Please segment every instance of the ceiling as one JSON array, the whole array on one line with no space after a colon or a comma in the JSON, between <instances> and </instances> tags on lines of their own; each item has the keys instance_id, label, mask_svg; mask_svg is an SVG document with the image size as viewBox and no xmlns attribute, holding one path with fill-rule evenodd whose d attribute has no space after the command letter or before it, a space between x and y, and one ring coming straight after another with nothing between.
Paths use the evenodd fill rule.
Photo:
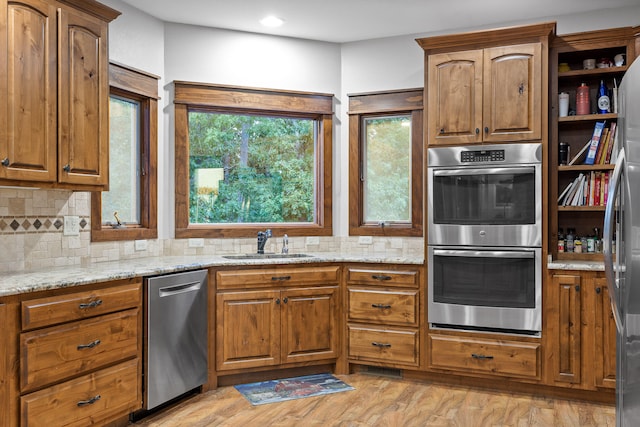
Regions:
<instances>
[{"instance_id":1,"label":"ceiling","mask_svg":"<svg viewBox=\"0 0 640 427\"><path fill-rule=\"evenodd\" d=\"M122 0L127 3L163 21L212 27L340 43L401 35L437 32L458 29L480 27L508 22L529 21L579 12L588 12L608 8L640 6L640 0L426 0L222 0ZM263 27L258 21L268 14L276 15L285 21L281 27L273 29Z\"/></svg>"}]
</instances>

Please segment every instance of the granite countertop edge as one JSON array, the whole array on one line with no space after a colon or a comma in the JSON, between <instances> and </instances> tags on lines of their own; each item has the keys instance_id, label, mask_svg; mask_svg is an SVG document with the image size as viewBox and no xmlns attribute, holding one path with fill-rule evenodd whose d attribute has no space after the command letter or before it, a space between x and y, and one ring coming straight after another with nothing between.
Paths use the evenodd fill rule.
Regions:
<instances>
[{"instance_id":1,"label":"granite countertop edge","mask_svg":"<svg viewBox=\"0 0 640 427\"><path fill-rule=\"evenodd\" d=\"M126 260L93 263L85 266L62 266L33 271L26 271L5 273L0 276L0 297L22 294L39 291L59 289L130 278L153 276L210 267L237 267L263 265L286 265L320 263L342 263L347 262L362 263L424 265L424 257L409 257L369 255L359 255L336 253L309 253L310 257L298 258L274 259L227 259L220 255L168 256L141 258Z\"/></svg>"}]
</instances>

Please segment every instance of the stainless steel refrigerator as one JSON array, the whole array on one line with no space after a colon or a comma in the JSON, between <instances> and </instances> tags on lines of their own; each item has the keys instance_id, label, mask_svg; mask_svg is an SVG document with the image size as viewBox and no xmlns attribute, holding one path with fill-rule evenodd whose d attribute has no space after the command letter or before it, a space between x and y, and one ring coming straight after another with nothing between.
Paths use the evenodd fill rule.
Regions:
<instances>
[{"instance_id":1,"label":"stainless steel refrigerator","mask_svg":"<svg viewBox=\"0 0 640 427\"><path fill-rule=\"evenodd\" d=\"M640 60L636 60L628 69L619 88L618 98L619 102L617 160L610 182L610 194L605 211L604 240L605 268L612 305L617 327L617 345L616 424L620 427L638 426L640 422Z\"/></svg>"}]
</instances>

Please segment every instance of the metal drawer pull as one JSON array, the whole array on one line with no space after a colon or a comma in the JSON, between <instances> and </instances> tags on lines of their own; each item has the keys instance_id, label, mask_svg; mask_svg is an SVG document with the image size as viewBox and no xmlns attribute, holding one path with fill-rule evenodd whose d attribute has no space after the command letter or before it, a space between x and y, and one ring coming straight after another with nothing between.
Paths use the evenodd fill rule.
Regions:
<instances>
[{"instance_id":1,"label":"metal drawer pull","mask_svg":"<svg viewBox=\"0 0 640 427\"><path fill-rule=\"evenodd\" d=\"M390 348L391 346L392 345L388 343L384 343L372 342L372 345L381 348Z\"/></svg>"},{"instance_id":2,"label":"metal drawer pull","mask_svg":"<svg viewBox=\"0 0 640 427\"><path fill-rule=\"evenodd\" d=\"M385 309L390 309L391 307L391 305L385 304L372 304L373 309L374 308Z\"/></svg>"},{"instance_id":3,"label":"metal drawer pull","mask_svg":"<svg viewBox=\"0 0 640 427\"><path fill-rule=\"evenodd\" d=\"M392 279L392 277L387 275L372 275L372 278L378 280L383 281L387 281Z\"/></svg>"},{"instance_id":4,"label":"metal drawer pull","mask_svg":"<svg viewBox=\"0 0 640 427\"><path fill-rule=\"evenodd\" d=\"M286 281L291 279L291 276L274 276L270 279L273 281Z\"/></svg>"},{"instance_id":5,"label":"metal drawer pull","mask_svg":"<svg viewBox=\"0 0 640 427\"><path fill-rule=\"evenodd\" d=\"M96 300L95 300L88 303L81 303L79 306L80 309L94 308L99 306L102 304L102 300L100 299Z\"/></svg>"},{"instance_id":6,"label":"metal drawer pull","mask_svg":"<svg viewBox=\"0 0 640 427\"><path fill-rule=\"evenodd\" d=\"M88 344L81 344L77 346L77 348L78 350L94 348L102 342L98 339L96 339L96 340Z\"/></svg>"},{"instance_id":7,"label":"metal drawer pull","mask_svg":"<svg viewBox=\"0 0 640 427\"><path fill-rule=\"evenodd\" d=\"M494 357L489 355L473 354L471 354L472 358L477 359L493 359Z\"/></svg>"},{"instance_id":8,"label":"metal drawer pull","mask_svg":"<svg viewBox=\"0 0 640 427\"><path fill-rule=\"evenodd\" d=\"M82 407L93 404L102 398L100 395L97 395L87 400L84 400L77 402L77 406L80 407Z\"/></svg>"}]
</instances>

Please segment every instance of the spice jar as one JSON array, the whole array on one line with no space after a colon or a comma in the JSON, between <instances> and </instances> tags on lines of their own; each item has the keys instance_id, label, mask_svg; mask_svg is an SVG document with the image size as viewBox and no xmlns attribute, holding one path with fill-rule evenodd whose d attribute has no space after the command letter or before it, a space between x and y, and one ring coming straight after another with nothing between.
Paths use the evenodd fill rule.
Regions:
<instances>
[{"instance_id":1,"label":"spice jar","mask_svg":"<svg viewBox=\"0 0 640 427\"><path fill-rule=\"evenodd\" d=\"M581 240L576 239L574 243L574 253L582 253L582 244Z\"/></svg>"},{"instance_id":2,"label":"spice jar","mask_svg":"<svg viewBox=\"0 0 640 427\"><path fill-rule=\"evenodd\" d=\"M577 88L576 97L576 115L585 115L590 113L589 87L584 82Z\"/></svg>"}]
</instances>

